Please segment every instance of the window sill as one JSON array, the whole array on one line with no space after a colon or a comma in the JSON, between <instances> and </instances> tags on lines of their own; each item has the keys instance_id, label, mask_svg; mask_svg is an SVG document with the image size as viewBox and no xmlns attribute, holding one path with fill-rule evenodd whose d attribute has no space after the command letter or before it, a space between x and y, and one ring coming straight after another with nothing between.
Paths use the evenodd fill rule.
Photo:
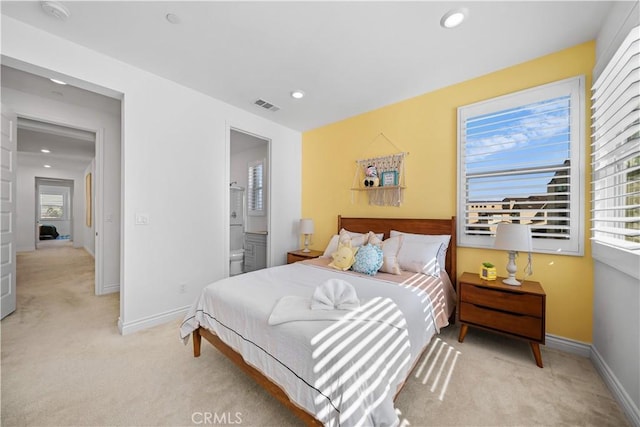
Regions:
<instances>
[{"instance_id":1,"label":"window sill","mask_svg":"<svg viewBox=\"0 0 640 427\"><path fill-rule=\"evenodd\" d=\"M640 279L640 270L638 267L640 264L640 253L633 252L626 250L610 246L596 241L592 241L592 257L596 260L624 273L635 279Z\"/></svg>"}]
</instances>

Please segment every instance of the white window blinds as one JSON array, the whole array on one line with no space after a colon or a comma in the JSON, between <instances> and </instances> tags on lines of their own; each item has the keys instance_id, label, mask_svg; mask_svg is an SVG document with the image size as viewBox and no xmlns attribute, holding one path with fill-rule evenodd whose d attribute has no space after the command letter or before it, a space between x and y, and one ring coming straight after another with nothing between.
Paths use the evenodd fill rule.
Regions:
<instances>
[{"instance_id":1,"label":"white window blinds","mask_svg":"<svg viewBox=\"0 0 640 427\"><path fill-rule=\"evenodd\" d=\"M580 224L583 217L580 168L584 146L584 85L582 76L542 86L459 108L458 117L459 200L458 205L459 242L460 246L492 247L496 226L501 222L530 224L535 251L574 254L582 254L584 232Z\"/></svg>"},{"instance_id":2,"label":"white window blinds","mask_svg":"<svg viewBox=\"0 0 640 427\"><path fill-rule=\"evenodd\" d=\"M40 219L63 219L65 216L64 195L58 194L40 193Z\"/></svg>"},{"instance_id":3,"label":"white window blinds","mask_svg":"<svg viewBox=\"0 0 640 427\"><path fill-rule=\"evenodd\" d=\"M249 164L248 169L248 196L247 194L248 212L249 215L264 215L264 190L263 186L264 174L264 160L259 160Z\"/></svg>"},{"instance_id":4,"label":"white window blinds","mask_svg":"<svg viewBox=\"0 0 640 427\"><path fill-rule=\"evenodd\" d=\"M592 87L592 231L593 240L624 249L635 251L640 250L640 61L640 27L635 27L630 33Z\"/></svg>"}]
</instances>

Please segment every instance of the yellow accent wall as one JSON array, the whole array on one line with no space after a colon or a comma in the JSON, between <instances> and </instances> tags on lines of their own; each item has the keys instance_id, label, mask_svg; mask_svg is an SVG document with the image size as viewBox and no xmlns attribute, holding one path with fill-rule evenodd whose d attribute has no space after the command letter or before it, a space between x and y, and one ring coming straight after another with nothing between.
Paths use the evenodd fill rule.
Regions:
<instances>
[{"instance_id":1,"label":"yellow accent wall","mask_svg":"<svg viewBox=\"0 0 640 427\"><path fill-rule=\"evenodd\" d=\"M312 249L323 250L337 228L337 215L352 216L425 218L448 218L456 214L457 156L457 107L532 87L584 74L587 88L591 87L591 75L595 62L595 42L589 42L477 78L428 93L304 133L302 151L302 215L316 220ZM534 274L530 279L541 282L547 294L547 333L583 342L592 342L593 275L591 252L588 238L590 217L588 192L590 172L590 95L586 89L586 110L584 171L585 213L585 255L581 257L538 254L533 255ZM356 166L355 159L395 153L399 150L409 152L406 162L406 187L403 204L399 207L368 206L366 192L351 192ZM506 275L507 253L502 251L458 247L458 272L476 272L481 262L490 261L495 264L500 275ZM520 278L525 265L525 257L520 257L517 261ZM393 142L388 142L381 133Z\"/></svg>"}]
</instances>

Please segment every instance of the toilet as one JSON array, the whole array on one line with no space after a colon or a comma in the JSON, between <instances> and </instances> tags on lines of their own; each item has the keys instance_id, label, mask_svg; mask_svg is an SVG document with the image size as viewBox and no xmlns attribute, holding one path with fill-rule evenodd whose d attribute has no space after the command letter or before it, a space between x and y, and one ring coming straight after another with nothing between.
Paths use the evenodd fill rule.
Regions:
<instances>
[{"instance_id":1,"label":"toilet","mask_svg":"<svg viewBox=\"0 0 640 427\"><path fill-rule=\"evenodd\" d=\"M230 240L230 267L229 272L230 276L237 275L243 273L244 249L243 250L244 236L243 225L231 225Z\"/></svg>"}]
</instances>

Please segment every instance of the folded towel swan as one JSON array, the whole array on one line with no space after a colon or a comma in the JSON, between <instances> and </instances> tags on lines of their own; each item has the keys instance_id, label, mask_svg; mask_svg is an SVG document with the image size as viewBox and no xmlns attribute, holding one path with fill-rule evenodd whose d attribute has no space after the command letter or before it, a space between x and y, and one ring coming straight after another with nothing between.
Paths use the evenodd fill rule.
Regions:
<instances>
[{"instance_id":1,"label":"folded towel swan","mask_svg":"<svg viewBox=\"0 0 640 427\"><path fill-rule=\"evenodd\" d=\"M360 307L360 302L356 293L355 289L352 284L344 280L335 278L327 280L315 288L311 301L311 310L352 310Z\"/></svg>"},{"instance_id":2,"label":"folded towel swan","mask_svg":"<svg viewBox=\"0 0 640 427\"><path fill-rule=\"evenodd\" d=\"M354 310L358 310L361 306L354 287L346 281L338 279L329 279L316 287L312 297L290 296L285 296L279 299L273 309L268 321L270 326L293 321L343 320L353 314L352 319L364 320L362 314L354 313Z\"/></svg>"}]
</instances>

